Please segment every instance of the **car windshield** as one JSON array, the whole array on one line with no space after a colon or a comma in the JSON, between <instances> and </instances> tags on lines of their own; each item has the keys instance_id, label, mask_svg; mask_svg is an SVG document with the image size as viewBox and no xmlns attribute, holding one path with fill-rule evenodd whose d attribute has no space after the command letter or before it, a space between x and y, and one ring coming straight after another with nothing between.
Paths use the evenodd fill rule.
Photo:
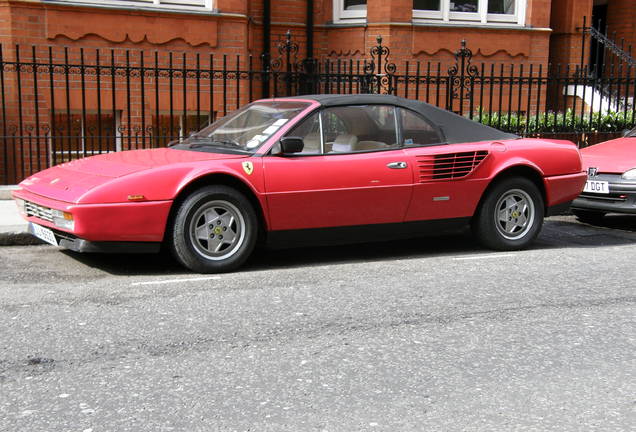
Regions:
<instances>
[{"instance_id":1,"label":"car windshield","mask_svg":"<svg viewBox=\"0 0 636 432\"><path fill-rule=\"evenodd\" d=\"M636 137L636 128L634 128L625 134L625 137Z\"/></svg>"},{"instance_id":2,"label":"car windshield","mask_svg":"<svg viewBox=\"0 0 636 432\"><path fill-rule=\"evenodd\" d=\"M204 151L215 151L247 153L252 153L280 128L310 105L306 102L284 101L265 101L252 103L222 118L198 132L192 134L173 147L181 149Z\"/></svg>"}]
</instances>

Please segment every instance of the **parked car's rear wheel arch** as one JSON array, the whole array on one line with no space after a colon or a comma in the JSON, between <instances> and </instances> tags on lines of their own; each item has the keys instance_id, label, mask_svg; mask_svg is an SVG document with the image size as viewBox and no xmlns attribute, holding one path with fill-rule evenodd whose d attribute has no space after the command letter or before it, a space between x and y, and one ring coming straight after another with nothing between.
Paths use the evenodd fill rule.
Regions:
<instances>
[{"instance_id":1,"label":"parked car's rear wheel arch","mask_svg":"<svg viewBox=\"0 0 636 432\"><path fill-rule=\"evenodd\" d=\"M518 165L506 169L497 174L491 181L482 195L479 203L477 209L479 208L493 186L507 178L518 177L526 178L533 182L540 192L545 206L543 211L547 213L547 196L545 186L542 175L538 171L528 166Z\"/></svg>"},{"instance_id":2,"label":"parked car's rear wheel arch","mask_svg":"<svg viewBox=\"0 0 636 432\"><path fill-rule=\"evenodd\" d=\"M533 169L525 167L515 167L496 176L485 190L482 196L471 222L472 231L482 245L497 250L514 250L526 248L536 237L540 232L546 210L546 195L541 175Z\"/></svg>"}]
</instances>

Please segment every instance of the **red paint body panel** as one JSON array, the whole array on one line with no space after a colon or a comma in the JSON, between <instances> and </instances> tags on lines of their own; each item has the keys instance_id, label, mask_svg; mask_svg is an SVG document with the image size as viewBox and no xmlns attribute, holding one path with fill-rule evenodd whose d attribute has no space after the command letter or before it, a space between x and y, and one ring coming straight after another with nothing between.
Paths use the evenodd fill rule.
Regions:
<instances>
[{"instance_id":1,"label":"red paint body panel","mask_svg":"<svg viewBox=\"0 0 636 432\"><path fill-rule=\"evenodd\" d=\"M548 177L544 179L546 190L547 206L554 206L562 203L571 201L579 195L585 185L587 178L587 174L584 172L574 174Z\"/></svg>"},{"instance_id":2,"label":"red paint body panel","mask_svg":"<svg viewBox=\"0 0 636 432\"><path fill-rule=\"evenodd\" d=\"M470 217L474 214L481 198L487 187L496 176L508 169L519 167L526 167L534 170L545 179L563 175L567 176L572 174L578 179L572 184L565 181L562 183L555 180L551 182L544 181L549 207L572 199L578 195L583 187L585 176L582 172L580 156L575 145L568 141L559 141L528 139L520 139L498 142L485 142L414 148L406 150L414 170L414 178L419 178L416 161L418 157L451 153L472 152L482 150L489 151L488 156L467 176L459 179L427 181L415 184L412 202L406 216L406 221L430 220L436 219Z\"/></svg>"},{"instance_id":3,"label":"red paint body panel","mask_svg":"<svg viewBox=\"0 0 636 432\"><path fill-rule=\"evenodd\" d=\"M581 150L584 168L594 167L598 168L598 171L604 173L621 174L633 168L636 168L636 137L624 137L587 147Z\"/></svg>"},{"instance_id":4,"label":"red paint body panel","mask_svg":"<svg viewBox=\"0 0 636 432\"><path fill-rule=\"evenodd\" d=\"M374 152L362 154L339 154L320 156L279 157L273 156L263 158L266 175L265 186L272 230L282 230L402 222L411 198L413 177L409 169L389 169L387 164L406 160L404 150L393 150L384 152Z\"/></svg>"},{"instance_id":5,"label":"red paint body panel","mask_svg":"<svg viewBox=\"0 0 636 432\"><path fill-rule=\"evenodd\" d=\"M231 162L236 159L243 159L247 156L241 156L178 150L164 148L160 149L138 150L98 155L62 164L42 171L26 179L20 186L34 193L68 203L105 203L128 202L127 195L144 194L147 200L167 200L175 197L177 189L173 185L178 184L195 168L211 169L217 160L226 166L230 165L242 172L239 161Z\"/></svg>"},{"instance_id":6,"label":"red paint body panel","mask_svg":"<svg viewBox=\"0 0 636 432\"><path fill-rule=\"evenodd\" d=\"M38 203L43 206L72 213L75 221L75 228L72 232L62 229L47 221L32 217L25 218L34 223L62 231L70 232L76 236L91 241L158 242L162 241L169 212L173 201L100 204L76 205L50 199L22 190L13 193L14 197Z\"/></svg>"}]
</instances>

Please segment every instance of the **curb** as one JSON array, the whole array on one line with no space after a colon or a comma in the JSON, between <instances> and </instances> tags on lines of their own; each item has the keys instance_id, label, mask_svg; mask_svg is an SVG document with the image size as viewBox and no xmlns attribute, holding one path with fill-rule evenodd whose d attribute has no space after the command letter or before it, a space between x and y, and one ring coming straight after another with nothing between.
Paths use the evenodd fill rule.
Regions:
<instances>
[{"instance_id":1,"label":"curb","mask_svg":"<svg viewBox=\"0 0 636 432\"><path fill-rule=\"evenodd\" d=\"M19 246L40 245L45 243L28 232L28 224L25 222L21 224L7 225L0 225L0 246ZM12 201L11 192L20 188L14 185L13 185L7 186L0 186L0 200L5 201Z\"/></svg>"}]
</instances>

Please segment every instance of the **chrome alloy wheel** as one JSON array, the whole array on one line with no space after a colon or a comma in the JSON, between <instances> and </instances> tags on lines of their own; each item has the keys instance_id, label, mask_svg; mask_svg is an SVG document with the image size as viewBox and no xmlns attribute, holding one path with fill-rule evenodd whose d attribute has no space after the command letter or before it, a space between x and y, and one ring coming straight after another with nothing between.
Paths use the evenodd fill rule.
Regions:
<instances>
[{"instance_id":1,"label":"chrome alloy wheel","mask_svg":"<svg viewBox=\"0 0 636 432\"><path fill-rule=\"evenodd\" d=\"M192 217L188 231L192 245L198 254L206 259L217 261L225 259L233 255L241 246L245 239L245 220L241 211L230 202L223 200L214 200L206 203L200 207Z\"/></svg>"},{"instance_id":2,"label":"chrome alloy wheel","mask_svg":"<svg viewBox=\"0 0 636 432\"><path fill-rule=\"evenodd\" d=\"M535 214L535 208L534 203L528 193L520 189L512 189L503 194L497 202L494 213L495 223L498 232L505 238L509 240L515 240L524 237L530 230L534 224Z\"/></svg>"}]
</instances>

